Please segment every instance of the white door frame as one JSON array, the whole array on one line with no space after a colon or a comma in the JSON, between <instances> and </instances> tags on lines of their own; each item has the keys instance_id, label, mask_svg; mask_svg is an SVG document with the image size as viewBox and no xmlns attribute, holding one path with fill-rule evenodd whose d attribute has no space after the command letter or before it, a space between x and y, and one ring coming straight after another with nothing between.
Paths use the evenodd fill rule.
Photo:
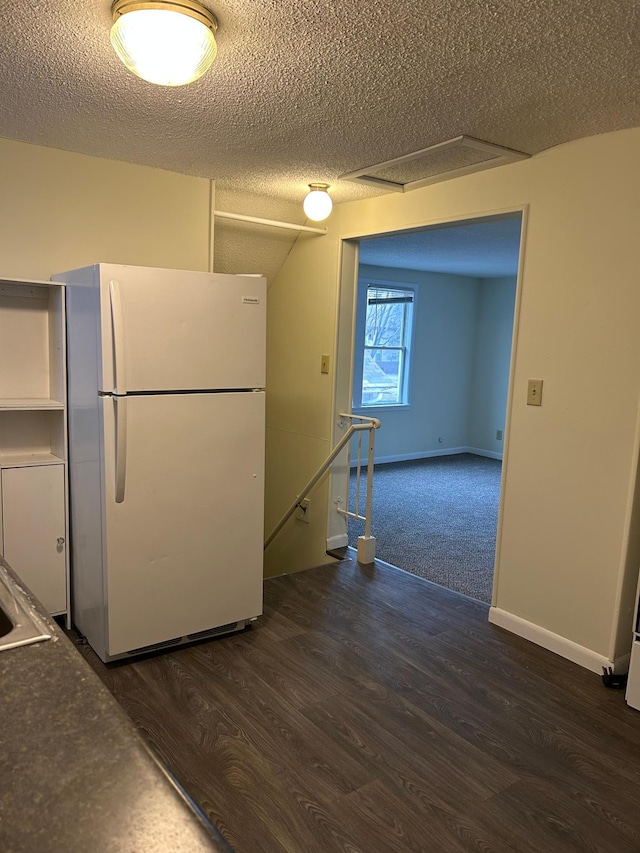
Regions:
<instances>
[{"instance_id":1,"label":"white door frame","mask_svg":"<svg viewBox=\"0 0 640 853\"><path fill-rule=\"evenodd\" d=\"M509 453L510 426L514 391L514 379L517 350L529 205L525 205L471 213L447 219L426 220L386 232L358 232L340 236L339 272L334 361L335 367L332 413L332 447L340 440L347 426L339 417L341 412L351 413L355 333L355 325L359 256L359 240L366 238L390 236L407 231L425 230L433 227L452 226L465 222L494 219L516 214L521 214L521 231L514 312L501 479L493 582L492 605L496 604L499 579L500 554ZM346 517L336 511L340 505L346 508L349 458L347 448L337 459L330 476L327 533L327 551L348 545Z\"/></svg>"}]
</instances>

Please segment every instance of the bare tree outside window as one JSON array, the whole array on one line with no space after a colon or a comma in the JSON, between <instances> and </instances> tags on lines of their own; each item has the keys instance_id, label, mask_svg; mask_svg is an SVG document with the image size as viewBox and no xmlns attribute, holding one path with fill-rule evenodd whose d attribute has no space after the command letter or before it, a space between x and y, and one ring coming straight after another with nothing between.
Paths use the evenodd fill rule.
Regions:
<instances>
[{"instance_id":1,"label":"bare tree outside window","mask_svg":"<svg viewBox=\"0 0 640 853\"><path fill-rule=\"evenodd\" d=\"M411 290L383 288L370 285L367 290L362 392L362 406L398 405L406 402L406 376L408 360L408 347L414 296Z\"/></svg>"}]
</instances>

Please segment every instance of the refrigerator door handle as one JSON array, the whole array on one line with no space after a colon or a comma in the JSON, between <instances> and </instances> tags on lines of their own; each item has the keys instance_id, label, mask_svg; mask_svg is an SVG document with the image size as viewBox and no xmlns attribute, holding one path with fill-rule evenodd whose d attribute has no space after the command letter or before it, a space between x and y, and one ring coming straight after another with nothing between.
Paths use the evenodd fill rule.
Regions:
<instances>
[{"instance_id":1,"label":"refrigerator door handle","mask_svg":"<svg viewBox=\"0 0 640 853\"><path fill-rule=\"evenodd\" d=\"M126 397L119 398L113 396L115 416L115 503L122 503L124 500L126 477L127 455L127 401Z\"/></svg>"},{"instance_id":2,"label":"refrigerator door handle","mask_svg":"<svg viewBox=\"0 0 640 853\"><path fill-rule=\"evenodd\" d=\"M110 280L109 285L111 316L113 340L114 380L114 394L123 395L127 393L125 366L124 335L124 330L122 306L119 284L117 280Z\"/></svg>"}]
</instances>

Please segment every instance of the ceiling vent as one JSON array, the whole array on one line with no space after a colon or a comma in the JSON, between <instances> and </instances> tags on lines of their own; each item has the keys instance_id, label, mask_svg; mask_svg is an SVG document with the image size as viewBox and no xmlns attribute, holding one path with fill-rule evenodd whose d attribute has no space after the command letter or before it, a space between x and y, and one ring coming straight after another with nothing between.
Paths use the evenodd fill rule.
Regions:
<instances>
[{"instance_id":1,"label":"ceiling vent","mask_svg":"<svg viewBox=\"0 0 640 853\"><path fill-rule=\"evenodd\" d=\"M409 154L366 167L340 176L340 180L348 180L398 192L405 192L455 177L468 174L512 162L528 159L530 155L524 153L466 136L462 135Z\"/></svg>"}]
</instances>

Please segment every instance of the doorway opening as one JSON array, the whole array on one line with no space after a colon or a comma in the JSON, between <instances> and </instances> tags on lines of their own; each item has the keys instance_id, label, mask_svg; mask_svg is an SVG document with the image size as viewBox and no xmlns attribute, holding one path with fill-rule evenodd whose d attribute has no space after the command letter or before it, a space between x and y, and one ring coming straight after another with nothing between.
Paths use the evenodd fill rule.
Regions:
<instances>
[{"instance_id":1,"label":"doorway opening","mask_svg":"<svg viewBox=\"0 0 640 853\"><path fill-rule=\"evenodd\" d=\"M376 558L476 599L491 602L508 432L508 416L517 311L520 252L523 210L505 214L344 241L342 288L352 291L350 401L352 412L381 419L382 425L376 436L372 534L376 537ZM349 519L348 545L355 548L362 523ZM344 342L341 338L338 351L344 354Z\"/></svg>"}]
</instances>

